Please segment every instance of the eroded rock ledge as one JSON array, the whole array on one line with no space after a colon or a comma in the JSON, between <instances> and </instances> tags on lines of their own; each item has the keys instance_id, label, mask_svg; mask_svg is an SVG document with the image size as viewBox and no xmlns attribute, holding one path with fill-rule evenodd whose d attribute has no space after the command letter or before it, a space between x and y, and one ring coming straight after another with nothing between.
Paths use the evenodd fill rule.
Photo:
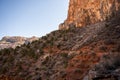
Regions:
<instances>
[{"instance_id":1,"label":"eroded rock ledge","mask_svg":"<svg viewBox=\"0 0 120 80\"><path fill-rule=\"evenodd\" d=\"M69 5L68 15L66 20L65 20L63 24L62 22L59 26L60 31L62 29L68 29L71 25L75 25L76 27L80 27L96 23L101 21L110 20L111 18L119 16L120 6L120 0L70 0Z\"/></svg>"}]
</instances>

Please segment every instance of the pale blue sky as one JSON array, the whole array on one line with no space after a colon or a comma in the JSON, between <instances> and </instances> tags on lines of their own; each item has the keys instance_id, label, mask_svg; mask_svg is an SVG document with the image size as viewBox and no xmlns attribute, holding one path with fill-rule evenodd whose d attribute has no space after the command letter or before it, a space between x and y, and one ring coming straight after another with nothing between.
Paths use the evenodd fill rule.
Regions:
<instances>
[{"instance_id":1,"label":"pale blue sky","mask_svg":"<svg viewBox=\"0 0 120 80\"><path fill-rule=\"evenodd\" d=\"M58 29L58 25L63 22L66 18L67 16L68 4L69 0L0 0L0 38L4 36L24 36L26 37L37 36L39 37L44 35L54 30Z\"/></svg>"}]
</instances>

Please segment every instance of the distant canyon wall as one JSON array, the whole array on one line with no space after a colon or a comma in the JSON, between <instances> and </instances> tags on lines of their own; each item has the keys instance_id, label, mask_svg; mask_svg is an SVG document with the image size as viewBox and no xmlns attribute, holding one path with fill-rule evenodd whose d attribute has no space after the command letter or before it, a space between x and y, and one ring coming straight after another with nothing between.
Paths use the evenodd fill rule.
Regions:
<instances>
[{"instance_id":1,"label":"distant canyon wall","mask_svg":"<svg viewBox=\"0 0 120 80\"><path fill-rule=\"evenodd\" d=\"M80 27L96 23L102 21L106 20L119 15L120 13L118 13L120 8L120 0L70 0L69 3L69 7L67 19L63 22L65 23L61 23L59 26L59 29L67 29L72 25L73 27L73 25L77 27Z\"/></svg>"},{"instance_id":2,"label":"distant canyon wall","mask_svg":"<svg viewBox=\"0 0 120 80\"><path fill-rule=\"evenodd\" d=\"M18 36L7 36L3 37L0 41L0 51L1 49L10 48L16 48L18 46L22 46L20 45L31 43L31 42L39 39L39 38L34 36L29 38Z\"/></svg>"}]
</instances>

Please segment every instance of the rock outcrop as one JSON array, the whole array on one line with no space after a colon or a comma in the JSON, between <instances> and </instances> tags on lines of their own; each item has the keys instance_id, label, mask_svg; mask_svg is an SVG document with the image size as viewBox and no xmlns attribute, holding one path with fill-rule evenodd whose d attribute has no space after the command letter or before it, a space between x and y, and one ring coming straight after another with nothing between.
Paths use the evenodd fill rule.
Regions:
<instances>
[{"instance_id":1,"label":"rock outcrop","mask_svg":"<svg viewBox=\"0 0 120 80\"><path fill-rule=\"evenodd\" d=\"M68 15L66 21L65 19L64 23L60 24L59 27L60 31L62 29L68 29L71 25L75 25L76 27L80 27L96 23L101 21L110 20L110 19L119 15L120 4L120 0L70 0L69 5Z\"/></svg>"},{"instance_id":2,"label":"rock outcrop","mask_svg":"<svg viewBox=\"0 0 120 80\"><path fill-rule=\"evenodd\" d=\"M16 46L20 46L25 43L26 44L27 44L35 40L38 40L39 38L32 36L34 37L29 38L17 36L9 37L11 36L7 36L3 37L0 41L0 49L8 48L12 47L10 48L15 48Z\"/></svg>"}]
</instances>

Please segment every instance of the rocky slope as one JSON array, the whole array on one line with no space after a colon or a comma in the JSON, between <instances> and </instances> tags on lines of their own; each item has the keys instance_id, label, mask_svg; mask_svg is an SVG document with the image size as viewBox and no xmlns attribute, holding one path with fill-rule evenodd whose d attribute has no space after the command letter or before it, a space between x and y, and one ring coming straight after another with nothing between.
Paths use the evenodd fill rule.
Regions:
<instances>
[{"instance_id":1,"label":"rocky slope","mask_svg":"<svg viewBox=\"0 0 120 80\"><path fill-rule=\"evenodd\" d=\"M8 36L3 37L0 41L0 49L8 48L12 47L10 48L15 48L16 46L20 46L25 43L25 44L32 43L30 42L40 39L36 37L27 38L25 37L16 36L12 37Z\"/></svg>"},{"instance_id":2,"label":"rocky slope","mask_svg":"<svg viewBox=\"0 0 120 80\"><path fill-rule=\"evenodd\" d=\"M101 21L110 20L110 19L119 15L120 15L120 10L119 12L120 6L120 0L70 0L69 5L68 16L64 23L60 24L59 29L68 29L69 27L69 25L76 25L74 26L78 27L84 26L96 23Z\"/></svg>"},{"instance_id":3,"label":"rocky slope","mask_svg":"<svg viewBox=\"0 0 120 80\"><path fill-rule=\"evenodd\" d=\"M7 80L5 79L12 80L119 80L120 78L120 16L115 17L115 15L108 20L104 20L99 22L95 22L94 24L88 25L84 27L77 27L77 26L73 24L69 25L66 25L66 27L70 27L66 30L57 30L50 33L45 36L42 37L38 40L34 41L30 43L21 45L21 47L16 47L15 49L11 48L1 50L0 53L0 80ZM75 0L77 1L81 1L82 3L82 0ZM116 0L114 0L118 2L120 1ZM70 0L70 4L72 0ZM107 1L111 1L113 0L109 0ZM103 0L106 1L108 0Z\"/></svg>"},{"instance_id":4,"label":"rocky slope","mask_svg":"<svg viewBox=\"0 0 120 80\"><path fill-rule=\"evenodd\" d=\"M51 32L51 33L44 36L38 40L28 44L25 44L20 47L18 47L14 49L8 48L10 49L5 49L0 51L0 79L5 80L5 79L18 80L118 80L120 79L120 75L119 71L120 67L120 59L119 61L120 55L120 24L113 23L111 22L107 23L105 22L101 22L93 25L90 25L85 27L77 28L73 27L67 30L59 30Z\"/></svg>"}]
</instances>

